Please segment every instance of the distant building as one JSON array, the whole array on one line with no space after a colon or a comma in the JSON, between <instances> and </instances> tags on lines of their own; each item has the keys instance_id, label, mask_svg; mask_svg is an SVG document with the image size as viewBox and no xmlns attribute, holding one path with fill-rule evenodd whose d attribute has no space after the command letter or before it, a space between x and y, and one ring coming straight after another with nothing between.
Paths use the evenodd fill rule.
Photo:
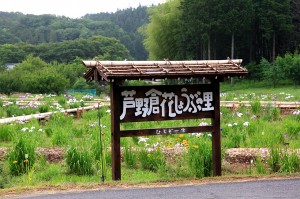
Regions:
<instances>
[{"instance_id":1,"label":"distant building","mask_svg":"<svg viewBox=\"0 0 300 199\"><path fill-rule=\"evenodd\" d=\"M4 67L8 70L9 70L13 69L16 64L19 64L17 63L7 63L3 65L5 66Z\"/></svg>"}]
</instances>

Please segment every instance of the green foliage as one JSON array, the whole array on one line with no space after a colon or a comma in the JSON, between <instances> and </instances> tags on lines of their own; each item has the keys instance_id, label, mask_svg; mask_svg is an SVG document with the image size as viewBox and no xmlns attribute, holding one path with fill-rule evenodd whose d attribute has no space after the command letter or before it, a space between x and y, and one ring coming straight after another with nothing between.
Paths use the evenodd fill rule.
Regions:
<instances>
[{"instance_id":1,"label":"green foliage","mask_svg":"<svg viewBox=\"0 0 300 199\"><path fill-rule=\"evenodd\" d=\"M14 148L9 154L9 163L10 167L9 168L12 175L20 175L26 173L28 173L32 167L35 161L35 151L34 146L30 141L23 138L20 138L16 144L15 144Z\"/></svg>"},{"instance_id":2,"label":"green foliage","mask_svg":"<svg viewBox=\"0 0 300 199\"><path fill-rule=\"evenodd\" d=\"M145 150L141 150L139 153L139 159L141 163L142 168L147 170L154 171L158 171L158 169L166 164L164 157L161 152L160 150L149 151L149 152Z\"/></svg>"},{"instance_id":3,"label":"green foliage","mask_svg":"<svg viewBox=\"0 0 300 199\"><path fill-rule=\"evenodd\" d=\"M258 174L266 174L266 169L263 161L259 155L255 160L255 167Z\"/></svg>"},{"instance_id":4,"label":"green foliage","mask_svg":"<svg viewBox=\"0 0 300 199\"><path fill-rule=\"evenodd\" d=\"M293 54L287 53L283 56L285 57L278 56L275 61L275 65L276 64L281 67L285 78L291 80L296 85L300 83L299 77L300 75L300 56L298 53L298 51L297 51Z\"/></svg>"},{"instance_id":5,"label":"green foliage","mask_svg":"<svg viewBox=\"0 0 300 199\"><path fill-rule=\"evenodd\" d=\"M94 171L93 172L92 163L92 158L88 151L86 150L80 151L79 152L77 148L73 147L72 147L68 149L66 156L66 162L70 173L78 175L92 175Z\"/></svg>"},{"instance_id":6,"label":"green foliage","mask_svg":"<svg viewBox=\"0 0 300 199\"><path fill-rule=\"evenodd\" d=\"M297 154L297 152L295 152L291 154L288 153L288 151L282 151L280 154L280 172L289 173L293 173L298 171L299 170L300 160Z\"/></svg>"},{"instance_id":7,"label":"green foliage","mask_svg":"<svg viewBox=\"0 0 300 199\"><path fill-rule=\"evenodd\" d=\"M135 168L137 165L137 156L133 150L132 152L132 147L125 147L124 155L126 166L129 168Z\"/></svg>"},{"instance_id":8,"label":"green foliage","mask_svg":"<svg viewBox=\"0 0 300 199\"><path fill-rule=\"evenodd\" d=\"M284 76L283 75L283 71L281 66L275 63L276 64L272 64L269 62L264 58L263 57L260 63L260 67L263 71L263 76L264 80L272 82L274 88L281 80L282 80Z\"/></svg>"},{"instance_id":9,"label":"green foliage","mask_svg":"<svg viewBox=\"0 0 300 199\"><path fill-rule=\"evenodd\" d=\"M268 164L272 171L273 172L278 172L280 169L280 149L276 148L271 148L270 151L270 155L268 159L267 160Z\"/></svg>"},{"instance_id":10,"label":"green foliage","mask_svg":"<svg viewBox=\"0 0 300 199\"><path fill-rule=\"evenodd\" d=\"M270 156L268 160L268 163L272 171L275 172L293 173L298 172L300 171L300 159L296 151L289 151L286 149L273 149L272 147L271 151Z\"/></svg>"},{"instance_id":11,"label":"green foliage","mask_svg":"<svg viewBox=\"0 0 300 199\"><path fill-rule=\"evenodd\" d=\"M5 108L0 107L0 118L3 118L5 116L5 112L7 112L3 109Z\"/></svg>"},{"instance_id":12,"label":"green foliage","mask_svg":"<svg viewBox=\"0 0 300 199\"><path fill-rule=\"evenodd\" d=\"M81 19L72 19L65 17L49 15L43 15L39 16L31 15L24 15L20 13L8 13L2 12L0 15L3 20L0 23L0 27L4 27L6 28L0 31L0 44L4 44L9 43L13 44L17 43L30 44L26 49L19 48L23 54L16 51L16 55L21 56L28 52L32 53L33 45L44 43L53 43L62 42L68 40L85 39L90 37L99 35L111 38L115 38L123 43L134 57L135 59L144 60L147 58L147 53L142 45L142 41L143 37L137 32L137 28L148 22L148 15L146 11L147 7L145 6L141 6L135 9L131 9L121 10L115 13L103 13L87 15ZM83 57L87 54L84 44L65 51L61 50L57 51L57 55L71 52L77 52L78 56ZM44 53L48 50L42 48L33 52L37 53ZM19 63L15 61L6 61L3 63ZM14 53L13 49L8 55ZM18 28L22 26L22 30ZM89 57L95 56L95 54Z\"/></svg>"},{"instance_id":13,"label":"green foliage","mask_svg":"<svg viewBox=\"0 0 300 199\"><path fill-rule=\"evenodd\" d=\"M64 129L60 128L59 129L55 129L55 130L52 135L51 140L52 138L52 145L55 146L63 146L67 144L70 138L70 137Z\"/></svg>"},{"instance_id":14,"label":"green foliage","mask_svg":"<svg viewBox=\"0 0 300 199\"><path fill-rule=\"evenodd\" d=\"M193 145L189 148L188 155L188 159L190 170L192 173L196 178L200 178L212 176L212 150L211 141L209 140L203 140L198 143L193 143L198 145Z\"/></svg>"},{"instance_id":15,"label":"green foliage","mask_svg":"<svg viewBox=\"0 0 300 199\"><path fill-rule=\"evenodd\" d=\"M179 6L180 0L172 0L158 6L154 6L153 8L149 8L148 13L149 11L150 17L150 22L147 26L140 30L146 38L144 42L146 48L149 52L149 56L150 60L176 59L178 59L178 53L180 48L177 41L178 33L180 25L179 20L180 13Z\"/></svg>"},{"instance_id":16,"label":"green foliage","mask_svg":"<svg viewBox=\"0 0 300 199\"><path fill-rule=\"evenodd\" d=\"M280 119L280 109L276 107L272 107L269 103L266 107L266 114L264 114L262 118L268 121L275 121Z\"/></svg>"},{"instance_id":17,"label":"green foliage","mask_svg":"<svg viewBox=\"0 0 300 199\"><path fill-rule=\"evenodd\" d=\"M251 107L253 114L257 115L261 115L260 114L262 111L262 107L260 101L252 101L251 103Z\"/></svg>"},{"instance_id":18,"label":"green foliage","mask_svg":"<svg viewBox=\"0 0 300 199\"><path fill-rule=\"evenodd\" d=\"M38 109L40 113L44 113L49 112L50 108L50 106L47 102L46 104L43 104L38 107Z\"/></svg>"},{"instance_id":19,"label":"green foliage","mask_svg":"<svg viewBox=\"0 0 300 199\"><path fill-rule=\"evenodd\" d=\"M20 83L16 77L17 74L11 71L7 71L1 72L0 70L0 93L3 93L9 96L10 95L19 88L20 84Z\"/></svg>"},{"instance_id":20,"label":"green foliage","mask_svg":"<svg viewBox=\"0 0 300 199\"><path fill-rule=\"evenodd\" d=\"M286 135L287 136L292 138L293 139L297 139L300 135L300 122L295 118L297 117L295 114L294 118L295 117L294 119L288 119L282 122L282 124L284 128Z\"/></svg>"},{"instance_id":21,"label":"green foliage","mask_svg":"<svg viewBox=\"0 0 300 199\"><path fill-rule=\"evenodd\" d=\"M10 105L9 107L8 105L6 112L7 110L7 116L10 117L17 116L21 116L23 113L19 106L17 105Z\"/></svg>"},{"instance_id":22,"label":"green foliage","mask_svg":"<svg viewBox=\"0 0 300 199\"><path fill-rule=\"evenodd\" d=\"M9 142L7 141L12 141L13 135L13 134L15 130L13 126L3 125L1 125L0 128L0 141Z\"/></svg>"}]
</instances>

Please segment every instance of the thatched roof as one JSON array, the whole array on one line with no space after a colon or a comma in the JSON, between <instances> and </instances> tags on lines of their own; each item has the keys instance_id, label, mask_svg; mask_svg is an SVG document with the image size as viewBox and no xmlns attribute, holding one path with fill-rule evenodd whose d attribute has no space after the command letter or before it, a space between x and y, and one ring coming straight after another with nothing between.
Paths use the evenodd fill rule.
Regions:
<instances>
[{"instance_id":1,"label":"thatched roof","mask_svg":"<svg viewBox=\"0 0 300 199\"><path fill-rule=\"evenodd\" d=\"M239 76L244 76L247 74L247 70L241 66L242 60L240 59L233 60L227 59L229 60L212 60L190 61L97 61L93 60L89 61L83 61L83 63L88 69L84 76L88 81L104 79L105 81L122 80L129 79L127 80L149 79L156 78L154 79L177 78L201 78L205 77L210 78L219 78Z\"/></svg>"}]
</instances>

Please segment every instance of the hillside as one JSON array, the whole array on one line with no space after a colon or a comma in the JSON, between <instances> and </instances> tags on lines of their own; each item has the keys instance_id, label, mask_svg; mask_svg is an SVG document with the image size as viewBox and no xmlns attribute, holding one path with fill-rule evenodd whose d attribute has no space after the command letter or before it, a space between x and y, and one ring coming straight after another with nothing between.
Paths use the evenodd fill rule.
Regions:
<instances>
[{"instance_id":1,"label":"hillside","mask_svg":"<svg viewBox=\"0 0 300 199\"><path fill-rule=\"evenodd\" d=\"M139 7L134 9L132 8L117 11L116 13L103 13L87 15L79 19L72 19L64 16L46 15L27 15L20 13L16 13L0 12L0 44L16 44L23 43L35 45L43 43L55 43L69 40L86 39L95 36L103 36L111 38L115 38L121 42L129 51L134 60L141 60L146 59L148 55L142 43L143 38L138 32L138 28L148 22L149 17L146 11L147 7Z\"/></svg>"}]
</instances>

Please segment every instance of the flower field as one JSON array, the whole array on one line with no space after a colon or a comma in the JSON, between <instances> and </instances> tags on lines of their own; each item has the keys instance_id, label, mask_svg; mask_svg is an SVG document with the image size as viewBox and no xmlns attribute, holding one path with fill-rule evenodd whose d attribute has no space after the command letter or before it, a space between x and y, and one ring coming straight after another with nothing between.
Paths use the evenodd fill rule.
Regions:
<instances>
[{"instance_id":1,"label":"flower field","mask_svg":"<svg viewBox=\"0 0 300 199\"><path fill-rule=\"evenodd\" d=\"M98 109L83 112L80 118L70 115L66 115L59 111L71 108L83 107L87 103L95 100L92 96L82 95L68 95L60 96L27 94L9 97L0 95L0 118L54 111L58 111L48 119L42 120L19 121L0 125L0 147L6 149L4 153L0 154L0 187L5 188L16 186L52 185L71 182L76 183L98 183L101 177L105 175L105 181L111 181L110 126L110 106L102 106ZM236 148L268 148L270 152L268 157L257 157L250 160L244 169L236 170L234 174L254 174L295 173L300 172L300 159L297 151L300 147L300 110L292 110L283 114L279 108L272 106L273 101L287 101L294 102L300 100L300 89L282 90L258 90L252 89L248 93L245 89L232 91L222 88L221 101L251 101L251 106L242 106L232 109L221 106L221 122L223 165L223 175L232 175L225 160L225 153L227 149ZM172 180L186 178L200 178L212 176L211 133L203 133L189 132L184 134L162 135L142 137L121 138L122 160L122 180L132 182L144 182L162 180ZM209 119L195 120L129 123L123 124L122 128L128 129L162 127L204 126L211 124ZM36 153L37 149L55 148L63 149L63 160L55 162L48 161L47 156ZM267 101L271 103L263 106L259 101Z\"/></svg>"}]
</instances>

